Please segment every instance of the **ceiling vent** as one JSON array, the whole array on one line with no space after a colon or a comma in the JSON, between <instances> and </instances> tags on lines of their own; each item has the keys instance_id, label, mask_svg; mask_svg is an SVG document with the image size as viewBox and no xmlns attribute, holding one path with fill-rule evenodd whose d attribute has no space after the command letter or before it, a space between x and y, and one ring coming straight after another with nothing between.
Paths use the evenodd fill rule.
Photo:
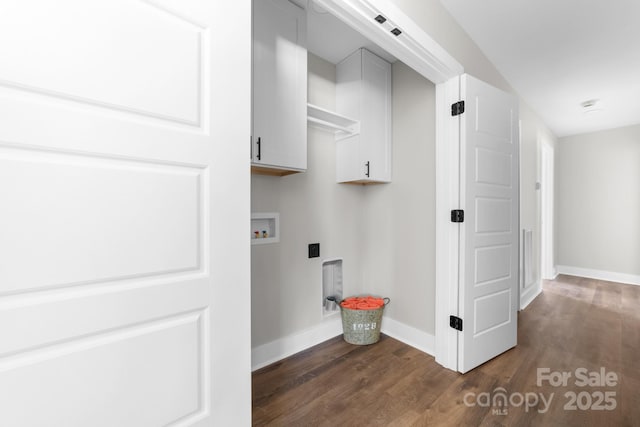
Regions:
<instances>
[{"instance_id":1,"label":"ceiling vent","mask_svg":"<svg viewBox=\"0 0 640 427\"><path fill-rule=\"evenodd\" d=\"M601 111L600 104L600 100L598 99L592 99L584 101L580 104L582 108L583 113L590 113L594 112Z\"/></svg>"}]
</instances>

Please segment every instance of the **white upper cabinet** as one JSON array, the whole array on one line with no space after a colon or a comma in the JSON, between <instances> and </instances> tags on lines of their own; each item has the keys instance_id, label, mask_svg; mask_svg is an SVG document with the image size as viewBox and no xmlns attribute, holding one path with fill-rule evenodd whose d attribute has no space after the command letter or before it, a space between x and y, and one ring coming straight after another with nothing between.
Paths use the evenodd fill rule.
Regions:
<instances>
[{"instance_id":1,"label":"white upper cabinet","mask_svg":"<svg viewBox=\"0 0 640 427\"><path fill-rule=\"evenodd\" d=\"M305 171L307 167L307 61L306 38L306 14L304 10L286 0L253 0L253 70L252 166L253 172L281 175Z\"/></svg>"},{"instance_id":2,"label":"white upper cabinet","mask_svg":"<svg viewBox=\"0 0 640 427\"><path fill-rule=\"evenodd\" d=\"M391 88L391 64L365 49L359 49L339 63L336 70L336 105L338 113L360 121L360 133L355 135L346 137L337 137L337 156L336 163L337 183L358 183L363 184L391 182L392 139L391 126L392 93Z\"/></svg>"}]
</instances>

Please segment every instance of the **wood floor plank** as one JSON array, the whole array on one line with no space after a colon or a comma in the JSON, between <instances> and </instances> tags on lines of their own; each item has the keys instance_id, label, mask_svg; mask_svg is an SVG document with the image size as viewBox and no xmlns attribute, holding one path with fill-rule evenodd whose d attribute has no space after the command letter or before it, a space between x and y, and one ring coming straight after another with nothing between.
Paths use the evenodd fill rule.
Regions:
<instances>
[{"instance_id":1,"label":"wood floor plank","mask_svg":"<svg viewBox=\"0 0 640 427\"><path fill-rule=\"evenodd\" d=\"M346 343L338 337L255 372L253 376L253 424L259 426L514 426L640 426L640 323L640 287L561 275L555 281L544 282L544 292L518 315L518 346L464 375L442 368L431 356L384 335L378 343L370 346L357 346ZM615 386L579 385L576 370L581 368L590 375L605 370L619 377ZM539 369L570 376L563 385L553 384L548 380L538 381ZM613 393L614 410L597 409L592 404L605 392ZM569 405L572 394L580 397L580 405ZM513 400L498 406L500 393ZM487 395L491 403L485 404Z\"/></svg>"},{"instance_id":2,"label":"wood floor plank","mask_svg":"<svg viewBox=\"0 0 640 427\"><path fill-rule=\"evenodd\" d=\"M482 392L495 390L497 381L494 377L485 374L480 370L474 370L462 376L460 376L451 384L445 387L442 393L436 401L424 412L422 417L412 425L417 427L431 425L442 426L447 425L456 426L469 425L471 419L476 424L486 416L491 408L478 404L477 398Z\"/></svg>"}]
</instances>

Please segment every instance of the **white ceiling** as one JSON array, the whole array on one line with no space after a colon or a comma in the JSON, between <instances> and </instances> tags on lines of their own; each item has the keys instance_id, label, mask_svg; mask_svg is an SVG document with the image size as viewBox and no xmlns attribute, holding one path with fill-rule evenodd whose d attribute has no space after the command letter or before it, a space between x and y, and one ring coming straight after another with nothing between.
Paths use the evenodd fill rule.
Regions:
<instances>
[{"instance_id":1,"label":"white ceiling","mask_svg":"<svg viewBox=\"0 0 640 427\"><path fill-rule=\"evenodd\" d=\"M640 0L440 0L442 3L529 106L533 108L558 137L640 123ZM585 113L580 103L592 99L600 99L600 111Z\"/></svg>"}]
</instances>

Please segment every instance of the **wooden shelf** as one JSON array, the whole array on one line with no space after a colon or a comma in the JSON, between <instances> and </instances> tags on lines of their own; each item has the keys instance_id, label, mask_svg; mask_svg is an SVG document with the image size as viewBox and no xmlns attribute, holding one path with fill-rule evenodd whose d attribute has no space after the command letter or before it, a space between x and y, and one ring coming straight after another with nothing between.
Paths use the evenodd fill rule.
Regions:
<instances>
[{"instance_id":1,"label":"wooden shelf","mask_svg":"<svg viewBox=\"0 0 640 427\"><path fill-rule=\"evenodd\" d=\"M309 123L314 126L322 129L334 132L337 140L360 133L360 122L356 120L340 115L336 113L311 104L307 104L307 118Z\"/></svg>"}]
</instances>

